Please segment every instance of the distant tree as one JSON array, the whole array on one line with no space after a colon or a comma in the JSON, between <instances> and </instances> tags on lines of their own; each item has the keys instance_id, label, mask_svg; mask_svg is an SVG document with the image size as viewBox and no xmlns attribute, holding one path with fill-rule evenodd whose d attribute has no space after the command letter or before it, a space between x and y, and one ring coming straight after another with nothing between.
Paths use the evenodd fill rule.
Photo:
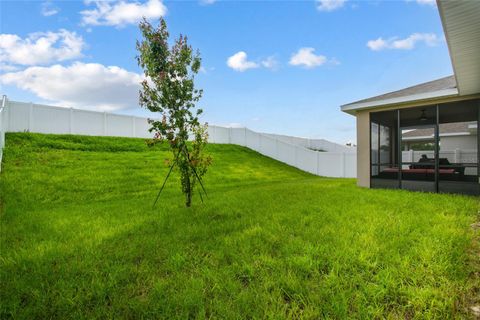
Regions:
<instances>
[{"instance_id":1,"label":"distant tree","mask_svg":"<svg viewBox=\"0 0 480 320\"><path fill-rule=\"evenodd\" d=\"M201 98L203 91L195 88L194 79L201 67L201 59L198 51L194 52L192 48L187 41L187 37L180 35L170 48L168 43L169 35L165 20L161 18L158 27L153 27L145 18L139 25L143 39L137 42L137 49L139 53L137 57L138 64L144 71L146 78L141 84L140 97L140 105L152 112L159 113L161 120L150 120L151 127L150 132L155 132L155 141L167 141L173 154L173 160L169 161L170 168L168 173L154 203L156 203L174 167L180 172L181 187L185 197L185 203L187 207L191 206L194 187L200 185L199 194L203 202L202 190L206 195L202 180L212 159L204 152L207 141L207 124L201 124L198 118L203 110L196 108L196 104ZM193 137L193 142L188 142L189 137Z\"/></svg>"}]
</instances>

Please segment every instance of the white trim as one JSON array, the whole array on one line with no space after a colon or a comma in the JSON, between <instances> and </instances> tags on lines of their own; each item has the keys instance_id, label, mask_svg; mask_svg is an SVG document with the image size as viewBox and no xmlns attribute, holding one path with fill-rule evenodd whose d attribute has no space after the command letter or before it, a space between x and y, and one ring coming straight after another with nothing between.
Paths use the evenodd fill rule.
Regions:
<instances>
[{"instance_id":1,"label":"white trim","mask_svg":"<svg viewBox=\"0 0 480 320\"><path fill-rule=\"evenodd\" d=\"M440 137L445 136L443 137L454 136L459 136L472 135L472 133L468 132L456 132L454 133L446 133L440 134Z\"/></svg>"},{"instance_id":2,"label":"white trim","mask_svg":"<svg viewBox=\"0 0 480 320\"><path fill-rule=\"evenodd\" d=\"M410 137L402 137L402 141L406 141L429 140L433 140L434 138L433 134L428 136L424 136Z\"/></svg>"},{"instance_id":3,"label":"white trim","mask_svg":"<svg viewBox=\"0 0 480 320\"><path fill-rule=\"evenodd\" d=\"M458 90L455 88L451 88L442 90L430 92L411 95L380 100L356 103L341 106L341 110L345 112L352 113L357 110L389 105L394 104L398 104L415 101L426 100L454 96L458 95Z\"/></svg>"},{"instance_id":4,"label":"white trim","mask_svg":"<svg viewBox=\"0 0 480 320\"><path fill-rule=\"evenodd\" d=\"M469 130L476 130L477 128L477 124L475 123L473 124L469 124L468 127Z\"/></svg>"}]
</instances>

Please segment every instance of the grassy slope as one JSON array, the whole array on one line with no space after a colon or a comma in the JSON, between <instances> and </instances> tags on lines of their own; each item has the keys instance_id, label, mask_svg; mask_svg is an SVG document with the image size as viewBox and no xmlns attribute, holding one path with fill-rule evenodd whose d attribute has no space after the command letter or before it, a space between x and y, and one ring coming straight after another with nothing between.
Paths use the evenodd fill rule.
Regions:
<instances>
[{"instance_id":1,"label":"grassy slope","mask_svg":"<svg viewBox=\"0 0 480 320\"><path fill-rule=\"evenodd\" d=\"M449 318L463 316L462 298L479 283L466 281L473 269L467 254L473 235L470 226L475 220L479 205L478 199L463 196L416 193L401 191L359 189L353 179L327 179L313 176L269 159L247 149L229 145L209 145L214 162L205 182L210 196L203 206L196 197L192 209L185 209L175 178L171 180L156 209L150 207L166 171L164 160L170 154L163 148L148 149L142 139L98 138L25 134L8 134L1 180L1 200L3 204L1 222L0 319L12 315L16 318L179 318L196 317L233 318L332 317Z\"/></svg>"}]
</instances>

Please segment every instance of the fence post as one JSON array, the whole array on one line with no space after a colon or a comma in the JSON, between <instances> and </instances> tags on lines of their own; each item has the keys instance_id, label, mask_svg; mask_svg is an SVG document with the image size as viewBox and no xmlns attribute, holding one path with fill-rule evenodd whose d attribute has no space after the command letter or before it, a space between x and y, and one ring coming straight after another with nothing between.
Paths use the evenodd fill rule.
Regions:
<instances>
[{"instance_id":1,"label":"fence post","mask_svg":"<svg viewBox=\"0 0 480 320\"><path fill-rule=\"evenodd\" d=\"M32 132L33 122L33 104L34 103L30 102L29 110L29 114L28 129L29 132Z\"/></svg>"},{"instance_id":2,"label":"fence post","mask_svg":"<svg viewBox=\"0 0 480 320\"><path fill-rule=\"evenodd\" d=\"M104 132L104 136L108 135L107 134L107 114L105 111L103 114L103 121L104 127L103 125Z\"/></svg>"},{"instance_id":3,"label":"fence post","mask_svg":"<svg viewBox=\"0 0 480 320\"><path fill-rule=\"evenodd\" d=\"M317 175L320 176L320 152L317 152Z\"/></svg>"},{"instance_id":4,"label":"fence post","mask_svg":"<svg viewBox=\"0 0 480 320\"><path fill-rule=\"evenodd\" d=\"M461 156L460 151L461 153L460 149L456 148L454 151L454 163L460 163Z\"/></svg>"},{"instance_id":5,"label":"fence post","mask_svg":"<svg viewBox=\"0 0 480 320\"><path fill-rule=\"evenodd\" d=\"M345 154L343 151L341 154L341 167L342 171L341 176L345 178L346 176L346 171L345 173L346 169L346 163Z\"/></svg>"},{"instance_id":6,"label":"fence post","mask_svg":"<svg viewBox=\"0 0 480 320\"><path fill-rule=\"evenodd\" d=\"M298 153L297 149L298 151L298 146L295 145L295 154L294 152L295 158L295 165L298 169Z\"/></svg>"},{"instance_id":7,"label":"fence post","mask_svg":"<svg viewBox=\"0 0 480 320\"><path fill-rule=\"evenodd\" d=\"M2 119L3 117L2 128L3 126L3 131L6 132L10 130L10 108L8 103L8 99L6 95L4 96L5 102L4 109Z\"/></svg>"},{"instance_id":8,"label":"fence post","mask_svg":"<svg viewBox=\"0 0 480 320\"><path fill-rule=\"evenodd\" d=\"M247 129L245 126L244 131L244 146L247 146Z\"/></svg>"},{"instance_id":9,"label":"fence post","mask_svg":"<svg viewBox=\"0 0 480 320\"><path fill-rule=\"evenodd\" d=\"M132 137L136 137L136 129L135 120L135 116L131 116L132 122Z\"/></svg>"},{"instance_id":10,"label":"fence post","mask_svg":"<svg viewBox=\"0 0 480 320\"><path fill-rule=\"evenodd\" d=\"M8 109L7 107L8 113L8 118L7 123L6 130L9 130L10 132L12 125L12 112L14 112L10 109L12 109L10 104L9 104L7 99L7 103Z\"/></svg>"},{"instance_id":11,"label":"fence post","mask_svg":"<svg viewBox=\"0 0 480 320\"><path fill-rule=\"evenodd\" d=\"M279 160L280 158L279 154L278 153L278 139L275 139L275 157L277 157L276 160Z\"/></svg>"},{"instance_id":12,"label":"fence post","mask_svg":"<svg viewBox=\"0 0 480 320\"><path fill-rule=\"evenodd\" d=\"M73 108L70 108L69 117L69 133L72 134L73 132Z\"/></svg>"}]
</instances>

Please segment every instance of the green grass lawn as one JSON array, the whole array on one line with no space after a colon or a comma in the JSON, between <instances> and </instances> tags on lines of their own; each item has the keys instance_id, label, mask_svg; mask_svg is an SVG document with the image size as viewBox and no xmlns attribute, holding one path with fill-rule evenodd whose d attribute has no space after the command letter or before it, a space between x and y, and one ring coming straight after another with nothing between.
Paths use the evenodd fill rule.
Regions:
<instances>
[{"instance_id":1,"label":"green grass lawn","mask_svg":"<svg viewBox=\"0 0 480 320\"><path fill-rule=\"evenodd\" d=\"M208 145L214 162L204 181L210 196L203 205L196 196L192 208L186 210L176 175L167 185L156 208L152 210L152 203L167 171L164 160L171 156L165 147L148 148L142 139L45 135L20 133L8 134L0 183L1 201L0 318L30 319L135 318L159 319L214 318L224 319L267 318L343 319L347 318L438 319L469 317L466 310L473 302L480 285L474 273L479 271L478 239L471 225L478 220L479 200L473 197L357 188L354 180L317 177L262 156L245 148L231 145Z\"/></svg>"}]
</instances>

